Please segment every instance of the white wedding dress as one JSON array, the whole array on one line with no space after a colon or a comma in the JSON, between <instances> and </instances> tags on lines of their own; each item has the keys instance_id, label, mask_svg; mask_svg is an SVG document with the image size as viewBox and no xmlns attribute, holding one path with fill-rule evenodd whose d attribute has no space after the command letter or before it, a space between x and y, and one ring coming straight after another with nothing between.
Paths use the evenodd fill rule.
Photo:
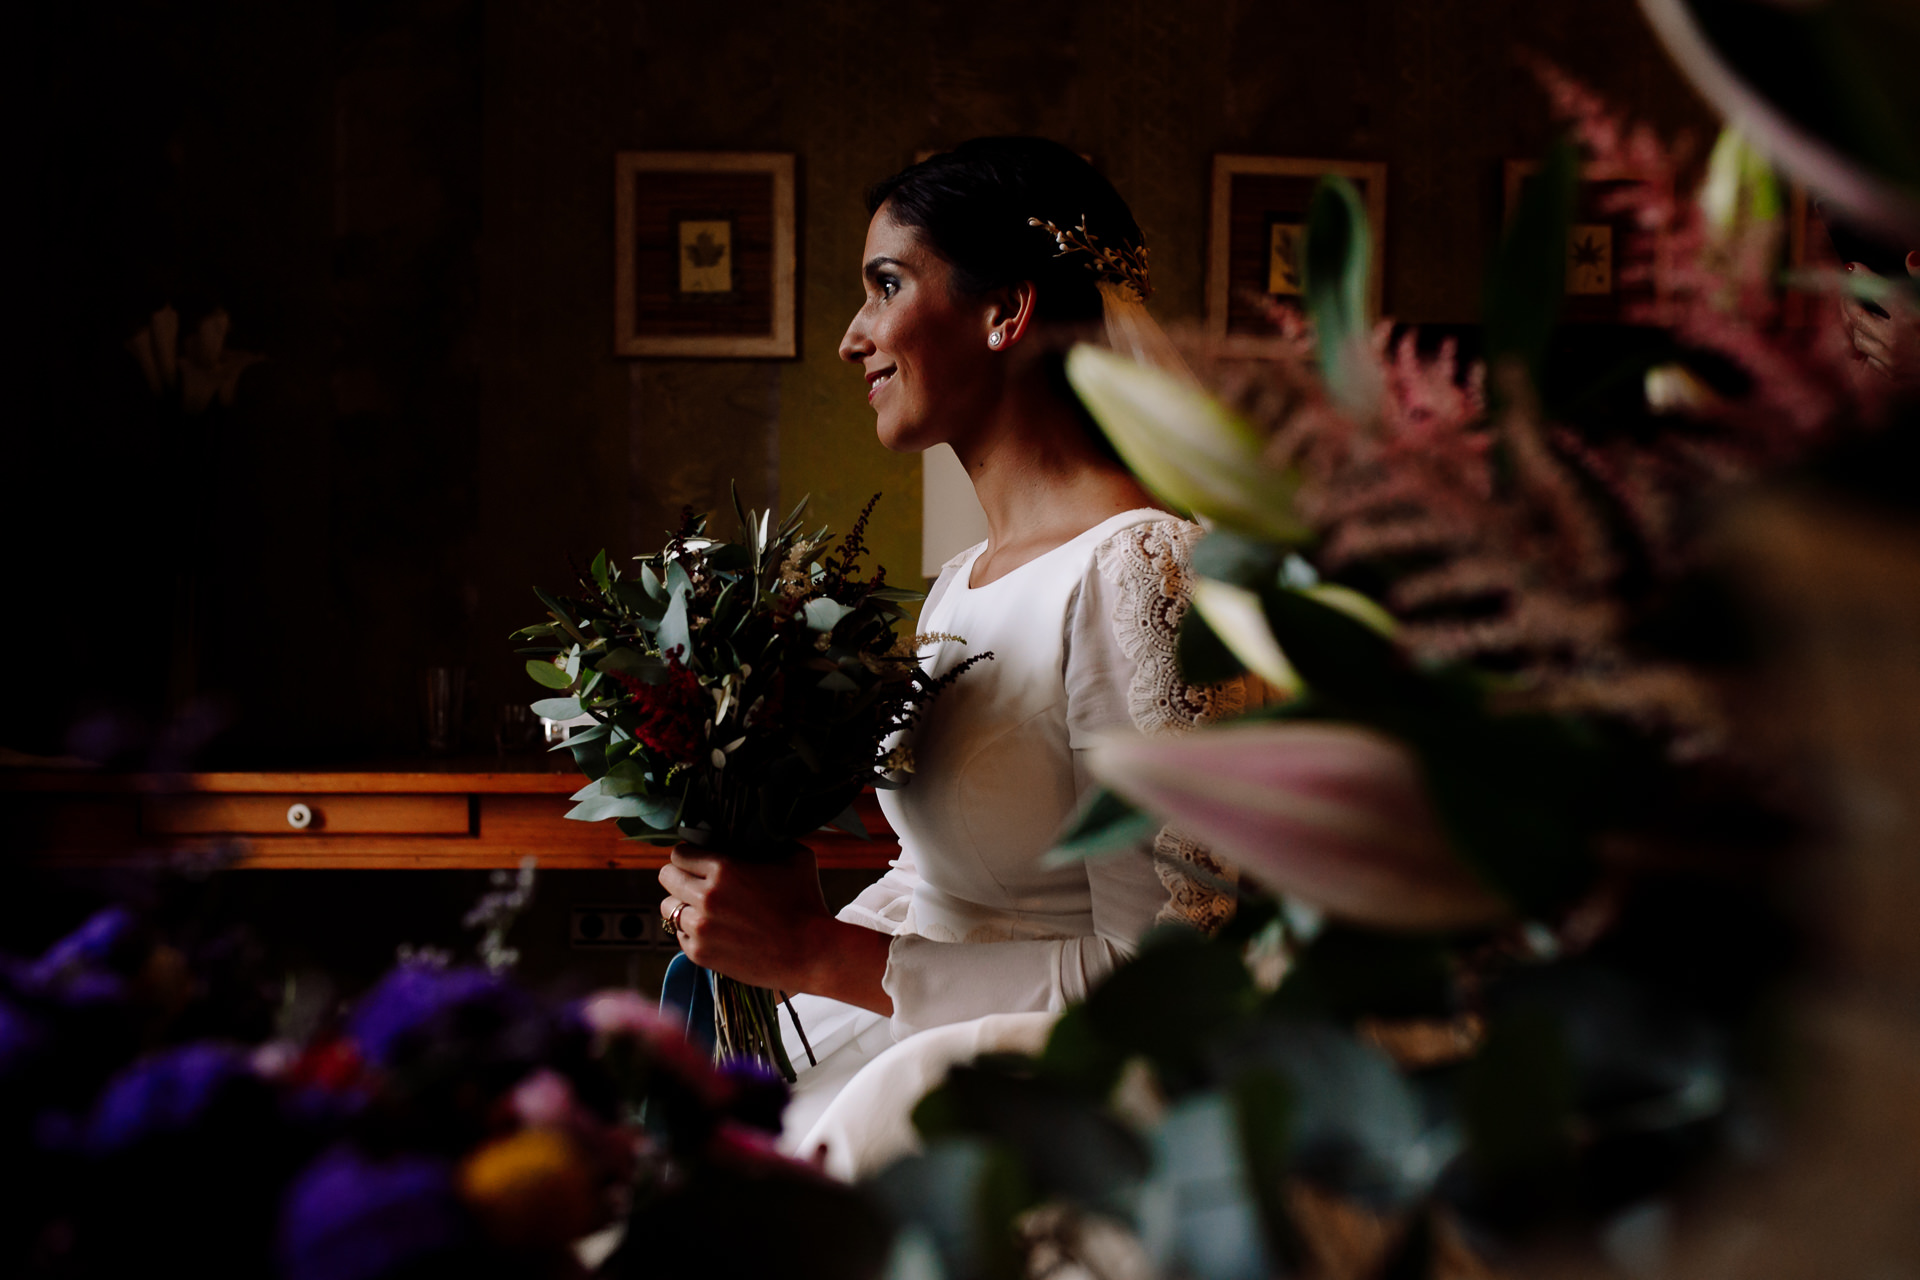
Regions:
<instances>
[{"instance_id":1,"label":"white wedding dress","mask_svg":"<svg viewBox=\"0 0 1920 1280\"><path fill-rule=\"evenodd\" d=\"M790 1022L783 1024L787 1049L800 1074L786 1118L783 1146L849 1178L872 1171L915 1146L909 1111L953 1064L989 1051L1037 1051L1058 1014L1130 955L1140 935L1158 920L1177 919L1212 929L1231 911L1230 900L1178 870L1184 860L1225 875L1201 850L1163 831L1156 849L1049 868L1041 861L1090 784L1081 760L1092 735L1127 726L1150 733L1190 728L1234 713L1245 697L1238 683L1197 689L1180 682L1174 658L1174 635L1187 598L1187 561L1199 527L1144 508L1113 517L987 585L968 585L983 542L946 563L923 608L918 630L952 636L923 652L928 673L939 676L974 654L993 652L940 694L908 742L915 759L910 786L881 794L881 805L901 840L901 857L838 918L894 935L882 984L894 1002L892 1019L836 1001L804 995L793 1000L818 1064L811 1067Z\"/></svg>"}]
</instances>

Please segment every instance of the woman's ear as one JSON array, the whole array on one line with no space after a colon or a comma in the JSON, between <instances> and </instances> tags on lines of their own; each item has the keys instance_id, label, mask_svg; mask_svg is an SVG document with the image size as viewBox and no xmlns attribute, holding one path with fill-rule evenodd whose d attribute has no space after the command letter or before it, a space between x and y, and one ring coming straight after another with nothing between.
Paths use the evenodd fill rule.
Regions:
<instances>
[{"instance_id":1,"label":"woman's ear","mask_svg":"<svg viewBox=\"0 0 1920 1280\"><path fill-rule=\"evenodd\" d=\"M1021 341L1031 324L1037 295L1036 286L1031 282L1024 282L995 292L989 314L989 345L999 350L1005 350Z\"/></svg>"}]
</instances>

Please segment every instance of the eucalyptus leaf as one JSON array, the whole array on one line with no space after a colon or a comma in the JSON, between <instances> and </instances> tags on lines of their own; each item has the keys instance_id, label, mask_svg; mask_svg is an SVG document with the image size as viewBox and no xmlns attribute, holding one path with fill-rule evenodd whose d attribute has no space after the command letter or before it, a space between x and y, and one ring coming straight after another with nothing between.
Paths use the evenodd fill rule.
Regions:
<instances>
[{"instance_id":1,"label":"eucalyptus leaf","mask_svg":"<svg viewBox=\"0 0 1920 1280\"><path fill-rule=\"evenodd\" d=\"M1054 845L1044 856L1043 866L1060 866L1086 859L1139 849L1154 837L1161 825L1159 819L1134 807L1116 793L1104 787L1091 788Z\"/></svg>"},{"instance_id":2,"label":"eucalyptus leaf","mask_svg":"<svg viewBox=\"0 0 1920 1280\"><path fill-rule=\"evenodd\" d=\"M668 594L691 594L692 584L684 566L676 559L668 561L665 568L665 581Z\"/></svg>"},{"instance_id":3,"label":"eucalyptus leaf","mask_svg":"<svg viewBox=\"0 0 1920 1280\"><path fill-rule=\"evenodd\" d=\"M602 742L610 736L612 728L609 724L602 722L595 723L577 728L562 742L556 745L553 749L581 747Z\"/></svg>"},{"instance_id":4,"label":"eucalyptus leaf","mask_svg":"<svg viewBox=\"0 0 1920 1280\"><path fill-rule=\"evenodd\" d=\"M602 591L610 590L612 580L610 576L607 554L603 547L595 557L591 564L590 573L593 579Z\"/></svg>"},{"instance_id":5,"label":"eucalyptus leaf","mask_svg":"<svg viewBox=\"0 0 1920 1280\"><path fill-rule=\"evenodd\" d=\"M1260 1207L1248 1194L1248 1169L1241 1146L1238 1120L1231 1100L1217 1092L1187 1097L1172 1107L1154 1134L1155 1170L1151 1198L1159 1212L1149 1213L1142 1234L1151 1252L1166 1260L1165 1273L1190 1275L1197 1280L1264 1280L1274 1273L1266 1254Z\"/></svg>"},{"instance_id":6,"label":"eucalyptus leaf","mask_svg":"<svg viewBox=\"0 0 1920 1280\"><path fill-rule=\"evenodd\" d=\"M1124 1193L1148 1173L1149 1154L1138 1138L1100 1108L1096 1101L1053 1080L974 1066L953 1067L944 1086L946 1111L966 1131L993 1139L1017 1153L1036 1194L1064 1198L1097 1209L1118 1213L1125 1204Z\"/></svg>"},{"instance_id":7,"label":"eucalyptus leaf","mask_svg":"<svg viewBox=\"0 0 1920 1280\"><path fill-rule=\"evenodd\" d=\"M854 805L850 804L827 825L863 840L871 838Z\"/></svg>"},{"instance_id":8,"label":"eucalyptus leaf","mask_svg":"<svg viewBox=\"0 0 1920 1280\"><path fill-rule=\"evenodd\" d=\"M559 721L573 720L584 714L578 697L546 699L533 703L531 709L534 715L548 720Z\"/></svg>"},{"instance_id":9,"label":"eucalyptus leaf","mask_svg":"<svg viewBox=\"0 0 1920 1280\"><path fill-rule=\"evenodd\" d=\"M1144 1054L1175 1081L1194 1070L1205 1055L1211 1038L1238 1023L1257 1004L1257 994L1241 958L1230 948L1210 945L1204 937L1182 926L1165 926L1146 937L1134 959L1114 972L1088 996L1087 1007L1092 1026L1101 1038L1125 1054Z\"/></svg>"},{"instance_id":10,"label":"eucalyptus leaf","mask_svg":"<svg viewBox=\"0 0 1920 1280\"><path fill-rule=\"evenodd\" d=\"M535 586L535 595L555 618L556 625L574 640L583 644L587 641L574 619L571 611L561 604L559 600L543 589Z\"/></svg>"},{"instance_id":11,"label":"eucalyptus leaf","mask_svg":"<svg viewBox=\"0 0 1920 1280\"><path fill-rule=\"evenodd\" d=\"M620 604L644 620L656 620L664 613L665 605L664 598L657 598L647 591L644 586L630 581L620 581L612 583L611 593ZM643 573L651 571L643 569Z\"/></svg>"},{"instance_id":12,"label":"eucalyptus leaf","mask_svg":"<svg viewBox=\"0 0 1920 1280\"><path fill-rule=\"evenodd\" d=\"M1214 1069L1230 1078L1245 1078L1247 1072L1277 1073L1290 1087L1288 1167L1344 1197L1395 1210L1427 1193L1458 1148L1457 1137L1448 1130L1429 1127L1421 1100L1384 1054L1342 1030L1326 1024L1264 1021L1245 1024L1214 1049Z\"/></svg>"},{"instance_id":13,"label":"eucalyptus leaf","mask_svg":"<svg viewBox=\"0 0 1920 1280\"><path fill-rule=\"evenodd\" d=\"M537 660L528 660L526 664L527 673L538 683L551 689L570 689L574 680L562 669L549 662Z\"/></svg>"},{"instance_id":14,"label":"eucalyptus leaf","mask_svg":"<svg viewBox=\"0 0 1920 1280\"><path fill-rule=\"evenodd\" d=\"M1246 1169L1246 1190L1258 1212L1269 1255L1287 1260L1286 1275L1303 1269L1300 1244L1286 1204L1286 1183L1293 1132L1294 1090L1284 1074L1274 1069L1258 1067L1237 1072L1227 1088Z\"/></svg>"},{"instance_id":15,"label":"eucalyptus leaf","mask_svg":"<svg viewBox=\"0 0 1920 1280\"><path fill-rule=\"evenodd\" d=\"M627 817L645 819L658 808L648 804L640 797L596 795L580 800L564 817L580 821L597 821L613 818Z\"/></svg>"},{"instance_id":16,"label":"eucalyptus leaf","mask_svg":"<svg viewBox=\"0 0 1920 1280\"><path fill-rule=\"evenodd\" d=\"M896 1221L920 1228L935 1244L947 1277L1016 1280L1025 1273L1010 1224L1034 1199L1016 1157L1001 1144L972 1137L952 1137L929 1143L924 1152L893 1162L862 1187L890 1210Z\"/></svg>"},{"instance_id":17,"label":"eucalyptus leaf","mask_svg":"<svg viewBox=\"0 0 1920 1280\"><path fill-rule=\"evenodd\" d=\"M822 597L807 601L803 608L803 615L809 628L818 632L830 632L846 617L853 612L852 608L832 599Z\"/></svg>"},{"instance_id":18,"label":"eucalyptus leaf","mask_svg":"<svg viewBox=\"0 0 1920 1280\"><path fill-rule=\"evenodd\" d=\"M615 819L616 825L626 838L637 840L658 845L679 843L681 838L677 830L671 827L663 829L653 827L641 818L623 817Z\"/></svg>"},{"instance_id":19,"label":"eucalyptus leaf","mask_svg":"<svg viewBox=\"0 0 1920 1280\"><path fill-rule=\"evenodd\" d=\"M667 664L655 655L645 654L626 647L612 648L597 660L596 671L607 674L617 673L628 676L650 685L662 682L668 674Z\"/></svg>"},{"instance_id":20,"label":"eucalyptus leaf","mask_svg":"<svg viewBox=\"0 0 1920 1280\"><path fill-rule=\"evenodd\" d=\"M676 587L672 594L669 605L657 631L657 639L662 657L675 657L684 666L692 667L694 660L687 606L688 591Z\"/></svg>"},{"instance_id":21,"label":"eucalyptus leaf","mask_svg":"<svg viewBox=\"0 0 1920 1280\"><path fill-rule=\"evenodd\" d=\"M664 605L668 594L660 576L650 564L642 563L639 570L642 589L651 599Z\"/></svg>"}]
</instances>

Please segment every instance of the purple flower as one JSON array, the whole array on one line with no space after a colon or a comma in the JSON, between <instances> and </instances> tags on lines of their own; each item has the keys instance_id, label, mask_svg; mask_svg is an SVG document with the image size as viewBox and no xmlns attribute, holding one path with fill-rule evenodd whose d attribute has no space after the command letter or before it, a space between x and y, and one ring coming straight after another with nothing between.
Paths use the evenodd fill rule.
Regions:
<instances>
[{"instance_id":1,"label":"purple flower","mask_svg":"<svg viewBox=\"0 0 1920 1280\"><path fill-rule=\"evenodd\" d=\"M458 1199L449 1162L413 1155L400 1155L376 1161L345 1145L322 1155L295 1180L282 1205L278 1251L285 1280L372 1280L406 1270L423 1275L436 1259L450 1263L475 1241L472 1221Z\"/></svg>"},{"instance_id":2,"label":"purple flower","mask_svg":"<svg viewBox=\"0 0 1920 1280\"><path fill-rule=\"evenodd\" d=\"M518 1005L506 983L482 970L469 968L444 970L419 966L404 966L391 971L358 1004L348 1022L346 1030L368 1062L388 1066L409 1041L435 1029L466 1005Z\"/></svg>"},{"instance_id":3,"label":"purple flower","mask_svg":"<svg viewBox=\"0 0 1920 1280\"><path fill-rule=\"evenodd\" d=\"M125 975L133 970L146 951L137 919L127 909L116 906L102 909L72 933L52 945L38 960L16 967L10 976L22 991L70 1005L98 1005L118 1002L126 997Z\"/></svg>"},{"instance_id":4,"label":"purple flower","mask_svg":"<svg viewBox=\"0 0 1920 1280\"><path fill-rule=\"evenodd\" d=\"M94 969L119 969L125 967L139 940L138 922L131 912L120 906L110 906L96 913L72 933L49 947L35 967L37 972L48 975L75 968Z\"/></svg>"},{"instance_id":5,"label":"purple flower","mask_svg":"<svg viewBox=\"0 0 1920 1280\"><path fill-rule=\"evenodd\" d=\"M89 1133L89 1146L101 1153L128 1148L151 1140L185 1134L207 1123L212 1113L246 1097L264 1098L267 1088L254 1072L248 1055L238 1049L217 1045L195 1044L163 1052L133 1064L113 1079L97 1103Z\"/></svg>"}]
</instances>

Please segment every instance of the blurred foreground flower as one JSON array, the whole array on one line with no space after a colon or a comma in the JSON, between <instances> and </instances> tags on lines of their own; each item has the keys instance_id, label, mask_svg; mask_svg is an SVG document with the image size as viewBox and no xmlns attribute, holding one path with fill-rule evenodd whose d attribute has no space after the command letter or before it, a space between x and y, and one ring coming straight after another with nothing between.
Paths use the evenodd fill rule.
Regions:
<instances>
[{"instance_id":1,"label":"blurred foreground flower","mask_svg":"<svg viewBox=\"0 0 1920 1280\"><path fill-rule=\"evenodd\" d=\"M1111 738L1092 749L1090 771L1104 783L1232 862L1248 876L1289 897L1358 923L1390 929L1441 930L1488 925L1508 916L1510 909L1455 857L1441 832L1413 753L1386 735L1352 725L1313 723L1270 723L1227 727L1178 739Z\"/></svg>"},{"instance_id":2,"label":"blurred foreground flower","mask_svg":"<svg viewBox=\"0 0 1920 1280\"><path fill-rule=\"evenodd\" d=\"M396 1274L435 1274L434 1267L473 1259L474 1224L456 1195L451 1169L444 1160L408 1154L374 1160L345 1145L317 1160L289 1189L283 1210L279 1249L282 1272L289 1280L368 1280Z\"/></svg>"},{"instance_id":3,"label":"blurred foreground flower","mask_svg":"<svg viewBox=\"0 0 1920 1280\"><path fill-rule=\"evenodd\" d=\"M472 1208L489 1237L511 1249L560 1248L589 1232L598 1222L601 1200L595 1171L574 1140L550 1128L526 1128L483 1145L460 1165L457 1180L462 1199Z\"/></svg>"},{"instance_id":4,"label":"blurred foreground flower","mask_svg":"<svg viewBox=\"0 0 1920 1280\"><path fill-rule=\"evenodd\" d=\"M1067 376L1128 466L1149 488L1172 503L1238 531L1283 542L1299 540L1308 532L1292 514L1293 481L1261 461L1262 440L1256 432L1213 398L1173 378L1104 349L1082 345L1067 356Z\"/></svg>"}]
</instances>

